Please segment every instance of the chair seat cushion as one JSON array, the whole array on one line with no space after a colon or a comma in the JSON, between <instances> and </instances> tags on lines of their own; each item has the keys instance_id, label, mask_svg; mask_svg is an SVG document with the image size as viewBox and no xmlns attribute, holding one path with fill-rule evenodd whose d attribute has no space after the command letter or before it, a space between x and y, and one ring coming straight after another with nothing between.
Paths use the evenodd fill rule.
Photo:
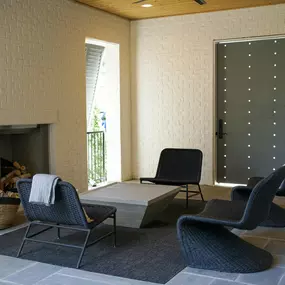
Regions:
<instances>
[{"instance_id":1,"label":"chair seat cushion","mask_svg":"<svg viewBox=\"0 0 285 285\"><path fill-rule=\"evenodd\" d=\"M91 228L95 227L96 226L104 221L111 216L116 213L117 209L114 207L101 205L83 204L82 205L82 206L85 210L87 214L93 221L90 223L88 223L88 227Z\"/></svg>"},{"instance_id":2,"label":"chair seat cushion","mask_svg":"<svg viewBox=\"0 0 285 285\"><path fill-rule=\"evenodd\" d=\"M199 221L207 223L224 225L225 226L229 226L238 227L238 224L242 218L246 207L247 203L243 201L236 201L220 200L212 200L207 203L204 210L200 214L193 216L191 216L191 220Z\"/></svg>"},{"instance_id":3,"label":"chair seat cushion","mask_svg":"<svg viewBox=\"0 0 285 285\"><path fill-rule=\"evenodd\" d=\"M244 213L245 208L246 206L246 202L242 201L234 201L222 200L214 199L207 203L203 212L204 214L209 216L210 215L214 217L214 218L223 219L231 221L237 221L241 219Z\"/></svg>"}]
</instances>

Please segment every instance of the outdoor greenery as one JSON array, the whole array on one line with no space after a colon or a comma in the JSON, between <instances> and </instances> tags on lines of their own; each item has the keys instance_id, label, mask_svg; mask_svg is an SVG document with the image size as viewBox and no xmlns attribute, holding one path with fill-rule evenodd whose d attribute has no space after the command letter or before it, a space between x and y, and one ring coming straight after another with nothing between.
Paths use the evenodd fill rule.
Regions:
<instances>
[{"instance_id":1,"label":"outdoor greenery","mask_svg":"<svg viewBox=\"0 0 285 285\"><path fill-rule=\"evenodd\" d=\"M91 130L94 132L100 131L101 130L100 127L100 111L96 106L93 112L93 117Z\"/></svg>"},{"instance_id":2,"label":"outdoor greenery","mask_svg":"<svg viewBox=\"0 0 285 285\"><path fill-rule=\"evenodd\" d=\"M101 121L100 116L100 110L96 107L93 114L92 126L91 131L87 136L88 152L88 182L90 186L94 186L99 183L106 181L107 174L105 164L106 166L106 154L105 139L105 135L104 131L101 131L100 125Z\"/></svg>"}]
</instances>

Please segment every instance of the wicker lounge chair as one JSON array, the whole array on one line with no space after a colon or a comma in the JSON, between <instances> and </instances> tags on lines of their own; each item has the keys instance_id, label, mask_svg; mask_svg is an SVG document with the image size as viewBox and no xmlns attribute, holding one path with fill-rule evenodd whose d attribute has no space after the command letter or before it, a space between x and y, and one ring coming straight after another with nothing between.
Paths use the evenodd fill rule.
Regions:
<instances>
[{"instance_id":1,"label":"wicker lounge chair","mask_svg":"<svg viewBox=\"0 0 285 285\"><path fill-rule=\"evenodd\" d=\"M269 214L267 219L261 223L261 226L268 227L285 227L285 209L281 207L273 202L272 202ZM248 201L249 198L253 188L264 178L262 177L253 177L249 179L247 186L239 186L232 188L231 199L234 201L238 200L243 201ZM276 193L276 196L283 197L285 196L285 181L283 181L279 186Z\"/></svg>"},{"instance_id":2,"label":"wicker lounge chair","mask_svg":"<svg viewBox=\"0 0 285 285\"><path fill-rule=\"evenodd\" d=\"M28 179L23 179L17 182L17 187L26 216L29 221L29 224L21 244L17 257L19 257L26 241L29 241L80 249L81 251L76 267L79 268L81 263L82 258L86 248L111 235L114 235L114 247L116 244L116 208L107 206L83 204L80 203L78 195L74 187L70 184L66 182L59 182L56 191L56 200L54 205L47 206L34 204L29 202L32 180ZM66 229L84 232L86 233L86 237L84 243L81 245L68 244L60 242L35 239L36 236L52 228L57 228L57 236L60 240L60 229ZM108 218L113 219L114 223L113 231L110 232L92 242L88 243L91 232L100 224ZM29 235L30 230L35 225L45 227L41 230ZM88 223L85 215L84 210L93 221Z\"/></svg>"},{"instance_id":3,"label":"wicker lounge chair","mask_svg":"<svg viewBox=\"0 0 285 285\"><path fill-rule=\"evenodd\" d=\"M188 266L196 268L213 270L227 272L246 273L262 271L270 267L272 263L273 259L272 255L268 252L252 245L243 240L231 232L229 228L234 228L248 230L254 229L267 219L272 202L278 187L284 179L285 175L285 166L283 166L264 179L254 187L247 202L238 200L237 201L215 200L208 202L203 212L197 215L186 215L179 218L177 225L178 236L184 256L187 262Z\"/></svg>"}]
</instances>

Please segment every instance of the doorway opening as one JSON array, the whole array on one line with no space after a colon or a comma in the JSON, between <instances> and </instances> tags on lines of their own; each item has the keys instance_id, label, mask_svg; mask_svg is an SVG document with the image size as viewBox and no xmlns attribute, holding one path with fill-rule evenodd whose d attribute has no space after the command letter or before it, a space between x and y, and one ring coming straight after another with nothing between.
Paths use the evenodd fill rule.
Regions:
<instances>
[{"instance_id":1,"label":"doorway opening","mask_svg":"<svg viewBox=\"0 0 285 285\"><path fill-rule=\"evenodd\" d=\"M119 45L94 39L87 38L85 42L86 60L86 102L87 124L87 152L88 174L88 179L89 189L110 181L119 181L121 177L121 157L120 134L120 72L119 49Z\"/></svg>"}]
</instances>

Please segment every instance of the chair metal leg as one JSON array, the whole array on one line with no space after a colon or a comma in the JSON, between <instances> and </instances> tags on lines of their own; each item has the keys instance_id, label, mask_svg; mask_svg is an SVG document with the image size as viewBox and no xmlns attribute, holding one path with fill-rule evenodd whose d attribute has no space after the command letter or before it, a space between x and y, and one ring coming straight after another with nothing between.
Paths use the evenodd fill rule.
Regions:
<instances>
[{"instance_id":1,"label":"chair metal leg","mask_svg":"<svg viewBox=\"0 0 285 285\"><path fill-rule=\"evenodd\" d=\"M26 239L27 236L31 227L31 222L28 226L28 227L23 238L21 245L17 254L17 257L19 257L24 246Z\"/></svg>"},{"instance_id":2,"label":"chair metal leg","mask_svg":"<svg viewBox=\"0 0 285 285\"><path fill-rule=\"evenodd\" d=\"M188 183L186 186L186 208L188 208L189 200L188 202L189 197L188 192Z\"/></svg>"},{"instance_id":3,"label":"chair metal leg","mask_svg":"<svg viewBox=\"0 0 285 285\"><path fill-rule=\"evenodd\" d=\"M79 258L77 264L76 268L79 269L81 262L83 256L88 242L91 231L92 230L88 230L84 244Z\"/></svg>"},{"instance_id":4,"label":"chair metal leg","mask_svg":"<svg viewBox=\"0 0 285 285\"><path fill-rule=\"evenodd\" d=\"M60 228L57 228L57 238L60 239Z\"/></svg>"},{"instance_id":5,"label":"chair metal leg","mask_svg":"<svg viewBox=\"0 0 285 285\"><path fill-rule=\"evenodd\" d=\"M115 249L117 244L117 240L116 233L117 235L116 228L116 213L114 213L113 220L114 223L113 226L114 227L113 230L114 246Z\"/></svg>"},{"instance_id":6,"label":"chair metal leg","mask_svg":"<svg viewBox=\"0 0 285 285\"><path fill-rule=\"evenodd\" d=\"M200 184L198 184L199 191L201 196L202 201L204 202L204 198L201 190Z\"/></svg>"}]
</instances>

